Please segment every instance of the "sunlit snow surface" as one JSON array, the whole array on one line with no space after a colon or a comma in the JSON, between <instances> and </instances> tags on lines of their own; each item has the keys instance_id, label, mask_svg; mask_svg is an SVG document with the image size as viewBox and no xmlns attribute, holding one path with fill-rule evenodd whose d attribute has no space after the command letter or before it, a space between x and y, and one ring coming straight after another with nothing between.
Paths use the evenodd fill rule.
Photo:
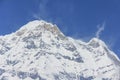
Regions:
<instances>
[{"instance_id":1,"label":"sunlit snow surface","mask_svg":"<svg viewBox=\"0 0 120 80\"><path fill-rule=\"evenodd\" d=\"M114 52L110 51L102 40L95 38L92 39L88 42L87 43L80 40L76 40L72 38L68 37L67 37L59 30L57 26L47 22L43 21L36 20L31 22L30 22L22 27L17 31L14 33L3 36L0 36L0 80L120 80L120 61Z\"/></svg>"}]
</instances>

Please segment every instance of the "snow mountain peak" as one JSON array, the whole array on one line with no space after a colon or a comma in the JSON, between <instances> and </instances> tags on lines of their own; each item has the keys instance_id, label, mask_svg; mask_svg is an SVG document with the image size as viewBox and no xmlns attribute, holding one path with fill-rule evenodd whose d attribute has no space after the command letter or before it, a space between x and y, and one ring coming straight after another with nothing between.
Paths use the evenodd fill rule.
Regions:
<instances>
[{"instance_id":1,"label":"snow mountain peak","mask_svg":"<svg viewBox=\"0 0 120 80\"><path fill-rule=\"evenodd\" d=\"M93 38L87 43L90 45L95 48L102 47L107 47L105 43L101 40L97 38Z\"/></svg>"},{"instance_id":2,"label":"snow mountain peak","mask_svg":"<svg viewBox=\"0 0 120 80\"><path fill-rule=\"evenodd\" d=\"M92 39L88 42L87 43L80 40L76 40L72 38L66 36L59 30L57 26L42 20L41 21L37 20L30 22L22 27L17 31L14 33L3 36L0 37L0 60L1 58L0 67L0 80L51 80L120 80L120 62L119 58L115 55L115 53L110 50L109 49L101 39L95 38Z\"/></svg>"},{"instance_id":3,"label":"snow mountain peak","mask_svg":"<svg viewBox=\"0 0 120 80\"><path fill-rule=\"evenodd\" d=\"M29 33L30 32L36 31L41 32L49 31L54 34L60 34L61 33L57 26L47 22L43 20L38 21L40 20L38 20L34 20L36 21L32 21L25 25L19 30L17 32L18 35L24 33L25 32Z\"/></svg>"}]
</instances>

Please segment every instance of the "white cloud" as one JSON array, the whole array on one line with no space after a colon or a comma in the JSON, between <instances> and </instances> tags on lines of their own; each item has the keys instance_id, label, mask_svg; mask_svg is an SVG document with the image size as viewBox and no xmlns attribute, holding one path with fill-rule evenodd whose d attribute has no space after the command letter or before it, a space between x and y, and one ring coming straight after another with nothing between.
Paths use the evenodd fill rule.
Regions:
<instances>
[{"instance_id":1,"label":"white cloud","mask_svg":"<svg viewBox=\"0 0 120 80\"><path fill-rule=\"evenodd\" d=\"M39 8L38 12L33 14L33 16L35 19L39 19L39 20L48 18L49 14L48 10L47 9L48 0L40 0L39 4L38 8L39 6Z\"/></svg>"},{"instance_id":2,"label":"white cloud","mask_svg":"<svg viewBox=\"0 0 120 80\"><path fill-rule=\"evenodd\" d=\"M99 38L101 33L102 33L103 30L104 32L105 26L105 21L102 25L98 25L97 27L98 29L96 33L96 37Z\"/></svg>"}]
</instances>

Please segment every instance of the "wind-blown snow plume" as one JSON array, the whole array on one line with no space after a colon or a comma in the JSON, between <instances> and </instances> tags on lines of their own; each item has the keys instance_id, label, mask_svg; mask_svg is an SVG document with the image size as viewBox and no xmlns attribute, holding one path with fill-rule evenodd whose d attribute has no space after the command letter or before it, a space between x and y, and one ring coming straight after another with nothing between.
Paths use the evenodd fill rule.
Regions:
<instances>
[{"instance_id":1,"label":"wind-blown snow plume","mask_svg":"<svg viewBox=\"0 0 120 80\"><path fill-rule=\"evenodd\" d=\"M98 29L96 33L96 37L99 38L101 33L102 33L103 30L104 32L105 26L105 22L101 25L103 26L99 25L97 27Z\"/></svg>"},{"instance_id":2,"label":"wind-blown snow plume","mask_svg":"<svg viewBox=\"0 0 120 80\"><path fill-rule=\"evenodd\" d=\"M47 6L46 8L48 1L49 0L41 0L38 7L39 7L39 11L37 13L33 14L33 17L40 20L48 17L49 13L47 10Z\"/></svg>"}]
</instances>

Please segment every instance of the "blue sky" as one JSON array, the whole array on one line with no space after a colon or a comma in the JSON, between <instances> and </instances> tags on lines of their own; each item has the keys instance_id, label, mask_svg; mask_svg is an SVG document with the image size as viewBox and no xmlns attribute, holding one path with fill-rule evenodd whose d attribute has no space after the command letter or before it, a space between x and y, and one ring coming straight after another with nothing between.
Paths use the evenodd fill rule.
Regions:
<instances>
[{"instance_id":1,"label":"blue sky","mask_svg":"<svg viewBox=\"0 0 120 80\"><path fill-rule=\"evenodd\" d=\"M81 39L87 41L91 38L96 36L97 30L99 33L99 30L101 34L99 35L100 39L104 40L109 47L115 52L116 52L119 57L120 57L120 14L120 0L11 0L0 0L0 35L4 35L9 33L14 32L18 29L23 25L32 20L39 19L41 19L57 24L60 29L65 35L75 37L73 38ZM100 30L101 28L101 32Z\"/></svg>"}]
</instances>

